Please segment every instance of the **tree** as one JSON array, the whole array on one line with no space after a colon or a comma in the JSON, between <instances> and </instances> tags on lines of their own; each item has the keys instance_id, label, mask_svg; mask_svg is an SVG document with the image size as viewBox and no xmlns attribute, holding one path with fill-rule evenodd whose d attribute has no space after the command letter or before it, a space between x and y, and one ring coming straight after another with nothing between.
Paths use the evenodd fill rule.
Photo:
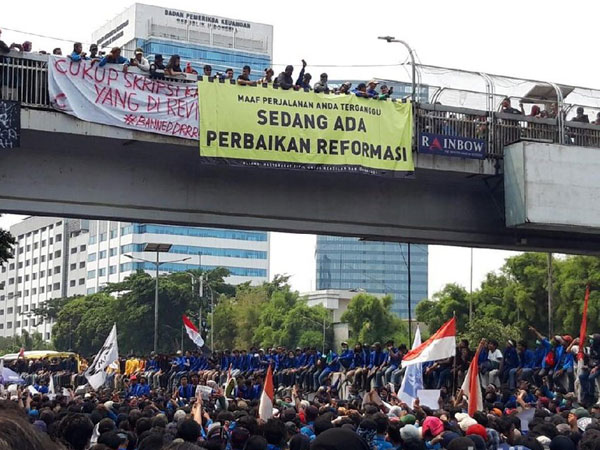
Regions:
<instances>
[{"instance_id":1,"label":"tree","mask_svg":"<svg viewBox=\"0 0 600 450\"><path fill-rule=\"evenodd\" d=\"M422 301L417 305L416 312L417 321L427 323L430 333L434 333L438 329L455 314L457 318L457 328L462 329L468 321L469 315L469 295L464 288L455 284L447 284L442 290L434 294L432 300L426 300Z\"/></svg>"},{"instance_id":2,"label":"tree","mask_svg":"<svg viewBox=\"0 0 600 450\"><path fill-rule=\"evenodd\" d=\"M391 296L386 296L381 298L365 293L361 293L352 298L348 306L347 310L342 316L342 321L348 323L350 331L350 336L352 341L372 344L376 342L383 343L390 339L398 342L402 341L407 342L407 329L404 323L391 312L392 300Z\"/></svg>"},{"instance_id":3,"label":"tree","mask_svg":"<svg viewBox=\"0 0 600 450\"><path fill-rule=\"evenodd\" d=\"M466 325L466 330L459 334L459 339L468 339L470 347L475 348L482 338L491 339L495 339L501 348L502 348L509 338L517 341L521 339L521 332L515 325L507 325L498 319L490 318L475 318Z\"/></svg>"},{"instance_id":4,"label":"tree","mask_svg":"<svg viewBox=\"0 0 600 450\"><path fill-rule=\"evenodd\" d=\"M0 355L3 355L7 353L17 353L23 347L25 351L36 350L53 350L54 348L52 344L43 340L43 337L41 333L36 332L30 335L27 331L23 331L20 336L4 337L0 337Z\"/></svg>"},{"instance_id":5,"label":"tree","mask_svg":"<svg viewBox=\"0 0 600 450\"><path fill-rule=\"evenodd\" d=\"M0 229L0 267L4 265L9 259L13 258L12 248L16 243L15 238L11 235L9 231Z\"/></svg>"}]
</instances>

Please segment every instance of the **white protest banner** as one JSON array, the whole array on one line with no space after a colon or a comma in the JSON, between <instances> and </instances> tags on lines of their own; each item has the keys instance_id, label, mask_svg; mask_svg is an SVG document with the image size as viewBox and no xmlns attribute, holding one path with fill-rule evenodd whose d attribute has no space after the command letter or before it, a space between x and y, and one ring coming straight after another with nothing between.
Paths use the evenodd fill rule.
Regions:
<instances>
[{"instance_id":1,"label":"white protest banner","mask_svg":"<svg viewBox=\"0 0 600 450\"><path fill-rule=\"evenodd\" d=\"M104 384L107 376L106 369L109 365L118 359L118 349L116 323L113 327L104 344L96 356L94 360L85 373L86 378L93 389L97 389Z\"/></svg>"},{"instance_id":2,"label":"white protest banner","mask_svg":"<svg viewBox=\"0 0 600 450\"><path fill-rule=\"evenodd\" d=\"M196 83L178 83L155 79L139 73L123 72L122 65L107 64L102 67L89 61L81 61L75 62L68 58L51 55L48 64L48 78L50 102L54 108L86 121L190 139L198 141L198 89Z\"/></svg>"}]
</instances>

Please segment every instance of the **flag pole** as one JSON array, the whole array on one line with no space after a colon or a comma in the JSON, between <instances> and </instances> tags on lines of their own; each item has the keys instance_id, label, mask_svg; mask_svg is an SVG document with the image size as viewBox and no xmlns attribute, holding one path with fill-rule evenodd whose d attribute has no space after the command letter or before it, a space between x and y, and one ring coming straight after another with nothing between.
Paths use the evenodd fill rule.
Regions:
<instances>
[{"instance_id":1,"label":"flag pole","mask_svg":"<svg viewBox=\"0 0 600 450\"><path fill-rule=\"evenodd\" d=\"M452 387L452 395L455 395L456 389L456 382L457 374L456 367L457 357L457 353L455 350L455 354L453 362L453 368ZM453 316L456 321L456 313L457 312L453 311Z\"/></svg>"}]
</instances>

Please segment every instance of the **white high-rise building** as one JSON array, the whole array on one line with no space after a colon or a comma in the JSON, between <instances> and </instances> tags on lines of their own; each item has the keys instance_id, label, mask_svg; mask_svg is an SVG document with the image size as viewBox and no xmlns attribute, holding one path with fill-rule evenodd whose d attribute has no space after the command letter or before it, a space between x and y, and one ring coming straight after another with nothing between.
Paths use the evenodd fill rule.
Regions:
<instances>
[{"instance_id":1,"label":"white high-rise building","mask_svg":"<svg viewBox=\"0 0 600 450\"><path fill-rule=\"evenodd\" d=\"M269 234L265 232L247 231L108 221L38 217L30 217L11 227L10 232L17 240L13 258L0 269L0 336L14 336L26 331L30 333L40 332L45 339L50 339L53 322L41 320L30 312L49 299L96 293L107 283L121 281L136 270L143 270L155 276L155 264L139 260L156 261L156 253L144 251L146 244L171 244L170 252L160 254L160 273L196 269L211 270L217 267L225 267L232 273L225 281L234 285L246 282L258 284L269 279Z\"/></svg>"}]
</instances>

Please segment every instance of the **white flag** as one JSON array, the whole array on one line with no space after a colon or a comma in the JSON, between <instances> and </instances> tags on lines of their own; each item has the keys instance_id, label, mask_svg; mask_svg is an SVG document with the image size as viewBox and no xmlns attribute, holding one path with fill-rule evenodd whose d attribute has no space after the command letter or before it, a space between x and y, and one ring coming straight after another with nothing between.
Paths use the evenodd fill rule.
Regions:
<instances>
[{"instance_id":1,"label":"white flag","mask_svg":"<svg viewBox=\"0 0 600 450\"><path fill-rule=\"evenodd\" d=\"M116 323L113 327L104 344L96 356L94 360L85 373L86 378L93 389L97 389L104 384L107 376L106 372L106 368L115 361L118 360L118 349Z\"/></svg>"},{"instance_id":2,"label":"white flag","mask_svg":"<svg viewBox=\"0 0 600 450\"><path fill-rule=\"evenodd\" d=\"M53 376L54 375L50 374L49 379L49 384L48 393L54 395L56 394L55 390L54 379L53 381Z\"/></svg>"},{"instance_id":3,"label":"white flag","mask_svg":"<svg viewBox=\"0 0 600 450\"><path fill-rule=\"evenodd\" d=\"M400 399L412 407L413 402L417 397L417 391L423 389L422 367L421 363L409 365L406 369L405 374L398 392L398 398ZM418 327L415 333L412 349L418 348L421 344L421 337L420 328Z\"/></svg>"}]
</instances>

